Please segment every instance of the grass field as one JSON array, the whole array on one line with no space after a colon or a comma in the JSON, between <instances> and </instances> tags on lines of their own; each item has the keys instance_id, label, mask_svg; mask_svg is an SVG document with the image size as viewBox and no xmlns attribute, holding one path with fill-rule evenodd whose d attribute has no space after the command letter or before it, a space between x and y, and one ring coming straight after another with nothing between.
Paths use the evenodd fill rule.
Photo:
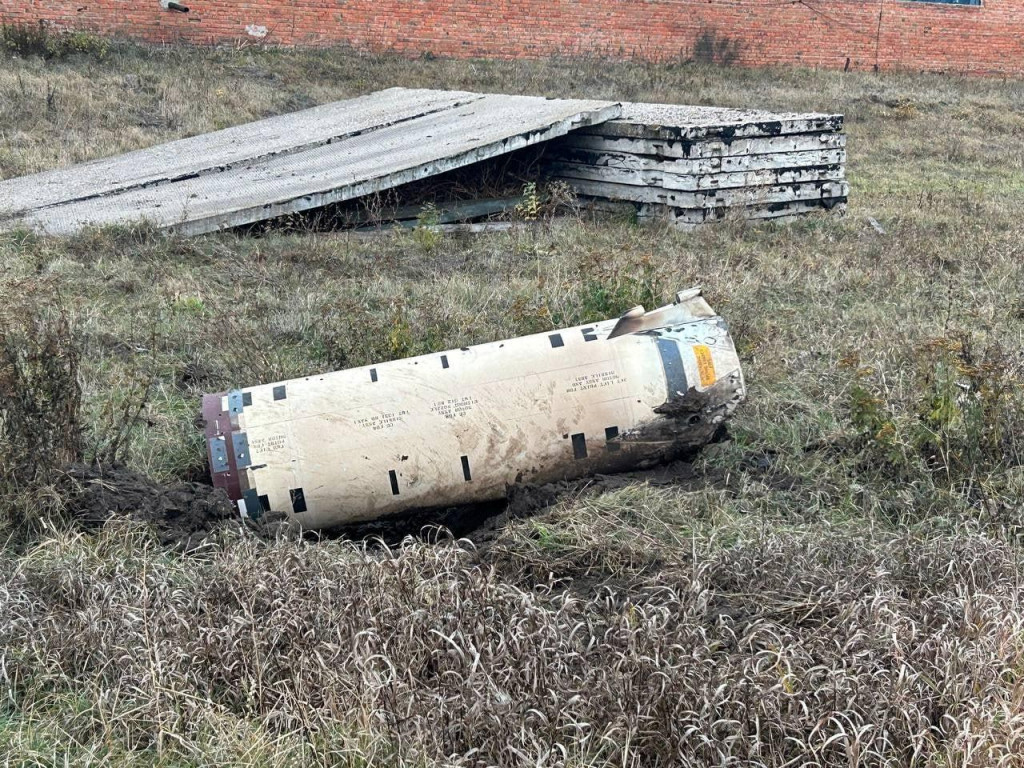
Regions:
<instances>
[{"instance_id":1,"label":"grass field","mask_svg":"<svg viewBox=\"0 0 1024 768\"><path fill-rule=\"evenodd\" d=\"M370 240L317 230L176 240L136 231L102 231L57 240L24 233L0 234L0 527L0 750L3 765L617 765L1024 766L1024 148L1024 81L588 61L514 62L411 60L328 51L144 49L82 41L49 57L5 55L0 64L0 177L29 173L395 85L846 113L852 202L845 218L817 217L779 227L729 222L690 234L580 219L473 237L392 233ZM697 283L730 324L744 363L750 398L730 424L731 440L708 447L684 479L579 489L471 544L435 536L388 550L345 541L268 540L229 526L197 553L181 555L129 520L86 530L67 518L77 492L61 469L69 462L114 458L163 485L204 480L204 442L195 424L201 394L610 317Z\"/></svg>"}]
</instances>

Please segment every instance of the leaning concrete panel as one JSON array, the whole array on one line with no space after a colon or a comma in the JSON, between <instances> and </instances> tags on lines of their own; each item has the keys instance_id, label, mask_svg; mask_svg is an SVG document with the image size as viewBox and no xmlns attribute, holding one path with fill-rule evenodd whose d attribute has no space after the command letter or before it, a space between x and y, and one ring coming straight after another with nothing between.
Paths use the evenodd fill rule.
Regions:
<instances>
[{"instance_id":1,"label":"leaning concrete panel","mask_svg":"<svg viewBox=\"0 0 1024 768\"><path fill-rule=\"evenodd\" d=\"M21 226L53 234L67 234L88 226L121 225L142 222L188 236L246 224L347 200L470 164L563 135L576 128L600 123L619 114L620 105L601 101L555 100L534 97L459 93L449 98L449 105L406 119L393 119L359 131L353 129L335 140L310 145L302 139L303 149L266 154L258 145L253 147L254 160L225 165L224 171L183 177L155 186L135 186L109 194L90 196L24 212L0 224L9 227Z\"/></svg>"},{"instance_id":2,"label":"leaning concrete panel","mask_svg":"<svg viewBox=\"0 0 1024 768\"><path fill-rule=\"evenodd\" d=\"M85 199L106 197L130 189L168 183L205 174L225 172L242 163L249 163L284 154L293 154L359 134L479 100L483 95L466 92L393 88L365 96L315 107L131 152L63 168L0 182L0 221L12 218L27 211Z\"/></svg>"},{"instance_id":3,"label":"leaning concrete panel","mask_svg":"<svg viewBox=\"0 0 1024 768\"><path fill-rule=\"evenodd\" d=\"M639 307L619 319L204 397L204 412L213 481L231 494L249 516L268 510L286 512L305 527L320 528L385 517L414 509L437 508L501 498L517 483L537 483L641 466L705 444L745 395L741 366L726 326L695 289L679 295L674 304L646 313Z\"/></svg>"}]
</instances>

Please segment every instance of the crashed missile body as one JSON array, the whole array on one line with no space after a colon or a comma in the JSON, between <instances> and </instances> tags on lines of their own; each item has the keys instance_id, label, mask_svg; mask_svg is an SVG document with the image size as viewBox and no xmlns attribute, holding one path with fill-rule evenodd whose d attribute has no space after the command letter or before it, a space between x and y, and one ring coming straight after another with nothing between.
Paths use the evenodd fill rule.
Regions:
<instances>
[{"instance_id":1,"label":"crashed missile body","mask_svg":"<svg viewBox=\"0 0 1024 768\"><path fill-rule=\"evenodd\" d=\"M675 303L646 313L639 307L614 320L207 396L203 402L212 479L236 501L242 514L254 518L270 510L285 512L305 528L327 528L420 510L500 499L517 483L541 483L647 466L706 443L746 394L740 364L726 325L695 289L679 294Z\"/></svg>"}]
</instances>

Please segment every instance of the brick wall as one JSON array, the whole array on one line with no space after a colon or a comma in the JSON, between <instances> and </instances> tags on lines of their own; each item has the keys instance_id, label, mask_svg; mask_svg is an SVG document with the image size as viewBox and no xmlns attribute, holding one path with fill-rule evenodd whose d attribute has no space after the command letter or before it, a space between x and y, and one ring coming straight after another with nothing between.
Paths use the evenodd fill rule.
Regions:
<instances>
[{"instance_id":1,"label":"brick wall","mask_svg":"<svg viewBox=\"0 0 1024 768\"><path fill-rule=\"evenodd\" d=\"M43 23L154 42L314 45L345 44L361 49L456 57L541 57L584 54L656 60L709 59L746 65L791 64L832 68L929 70L978 74L1024 74L1024 0L985 0L982 7L892 0L180 0L191 8L188 14L163 9L159 0L0 0L0 23Z\"/></svg>"}]
</instances>

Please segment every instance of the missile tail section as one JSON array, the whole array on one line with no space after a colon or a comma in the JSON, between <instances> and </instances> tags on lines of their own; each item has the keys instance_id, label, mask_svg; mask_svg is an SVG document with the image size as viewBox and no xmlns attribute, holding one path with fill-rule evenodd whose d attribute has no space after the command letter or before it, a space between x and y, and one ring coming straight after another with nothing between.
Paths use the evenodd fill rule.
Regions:
<instances>
[{"instance_id":1,"label":"missile tail section","mask_svg":"<svg viewBox=\"0 0 1024 768\"><path fill-rule=\"evenodd\" d=\"M517 483L540 483L649 466L706 444L745 396L743 373L727 326L696 289L678 294L675 303L649 312L638 307L618 319L206 396L203 405L212 480L236 502L242 514L255 518L270 510L286 513L302 527L323 529L411 512L500 499Z\"/></svg>"}]
</instances>

